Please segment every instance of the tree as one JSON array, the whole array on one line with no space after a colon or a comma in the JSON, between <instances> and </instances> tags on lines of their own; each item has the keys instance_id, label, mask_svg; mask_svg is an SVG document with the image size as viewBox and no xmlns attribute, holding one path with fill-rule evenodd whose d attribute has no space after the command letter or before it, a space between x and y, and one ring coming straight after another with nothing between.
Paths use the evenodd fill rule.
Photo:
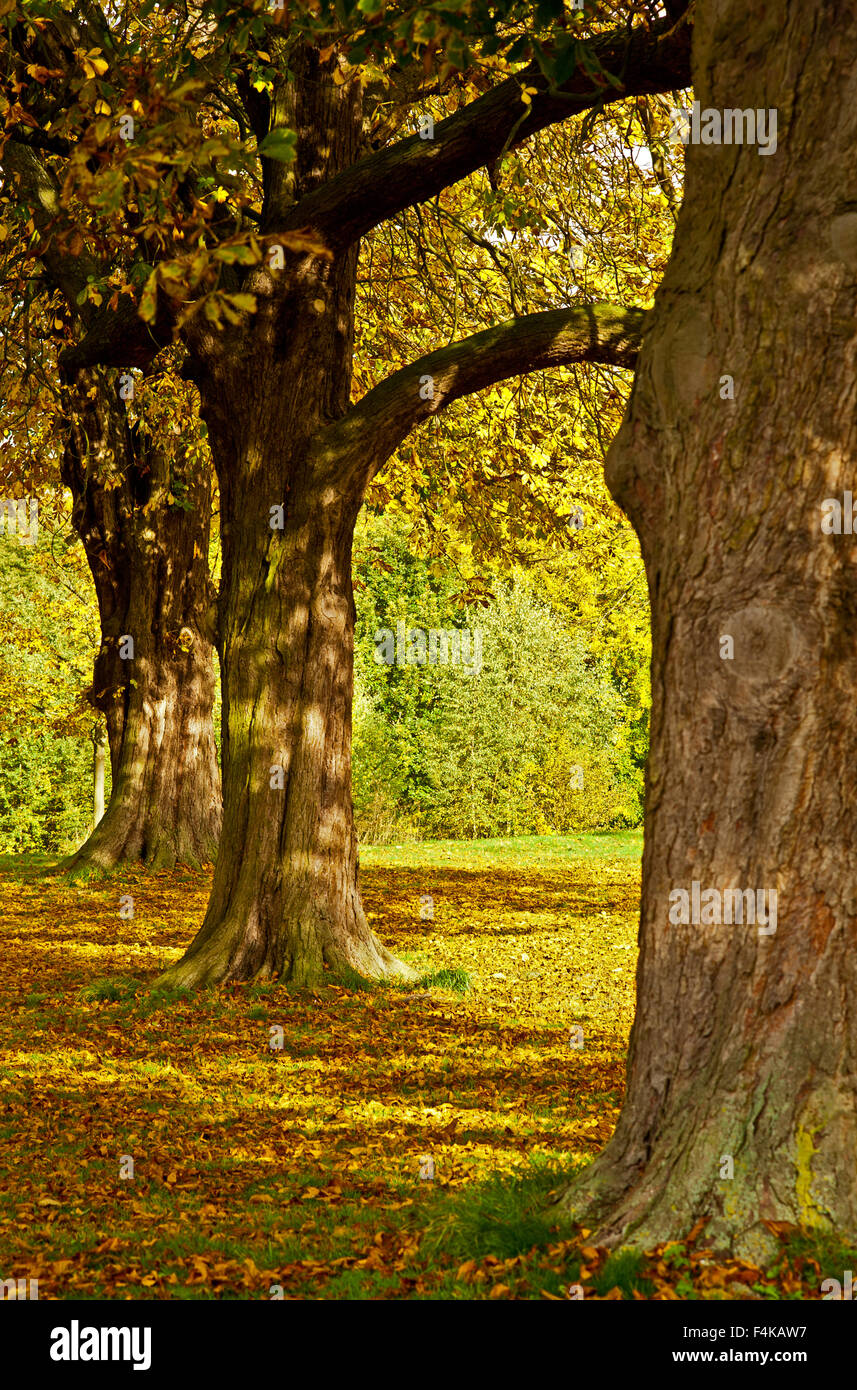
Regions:
<instances>
[{"instance_id":1,"label":"tree","mask_svg":"<svg viewBox=\"0 0 857 1390\"><path fill-rule=\"evenodd\" d=\"M192 13L193 43L171 33L169 64L182 51L187 81L233 114L242 140L231 144L200 120L182 128L181 152L169 157L152 143L138 156L118 151L114 117L130 86L145 87L140 51L89 3L16 41L19 54L67 92L70 60L85 73L46 136L14 125L12 137L67 162L64 200L96 196L102 221L122 203L141 212L133 234L160 250L139 303L110 301L92 313L84 337L61 358L68 378L96 366L143 365L178 327L188 351L187 376L197 385L219 481L223 551L218 638L223 684L224 837L205 923L170 979L185 984L281 975L301 984L318 980L325 965L379 975L405 972L372 935L360 905L350 783L353 622L350 540L366 487L383 463L420 421L506 377L573 362L634 363L645 316L639 309L597 304L524 315L422 356L350 404L358 242L375 227L501 157L510 144L610 100L686 85L690 30L668 17L597 35L579 51L574 33L562 35L563 74L554 78L547 49L495 83L488 63L477 74L484 92L435 125L428 140L411 134L387 144L372 97L373 70L393 92L393 134L412 118L436 42L425 45L428 65L409 59L363 72L346 58L347 37L323 16L288 29L248 5L247 22L222 34L213 5ZM158 225L144 199L157 160L171 167L165 184L176 196ZM223 191L220 215L202 193L219 183ZM177 107L187 95L158 90ZM525 37L511 57L535 48ZM309 31L327 22L325 41Z\"/></svg>"},{"instance_id":2,"label":"tree","mask_svg":"<svg viewBox=\"0 0 857 1390\"><path fill-rule=\"evenodd\" d=\"M61 542L65 526L61 507L57 516L43 493L40 502L37 537L25 543L18 536L0 535L0 611L3 615L3 641L0 650L0 842L4 852L21 853L66 851L88 834L92 801L92 744L93 712L84 707L79 697L91 669L90 654L97 641L91 606L85 602L86 566L78 546L67 551Z\"/></svg>"},{"instance_id":3,"label":"tree","mask_svg":"<svg viewBox=\"0 0 857 1390\"><path fill-rule=\"evenodd\" d=\"M700 1218L708 1218L705 1242L758 1258L772 1239L768 1221L857 1233L857 1094L853 1059L857 1042L853 809L850 789L857 744L852 695L857 679L857 594L850 518L836 528L837 509L850 513L857 434L853 405L857 263L857 179L850 156L857 123L854 65L857 16L841 10L831 33L828 8L815 0L776 13L759 2L728 13L705 0L696 9L693 48L694 91L702 111L778 112L776 154L722 144L688 144L686 188L672 256L642 349L630 409L609 455L608 483L640 534L652 605L653 691L636 1015L630 1048L627 1097L612 1141L562 1200L592 1230L591 1242L647 1244L684 1234ZM717 925L717 894L739 887L776 893L775 926ZM700 884L701 922L683 921L678 889L690 891Z\"/></svg>"},{"instance_id":4,"label":"tree","mask_svg":"<svg viewBox=\"0 0 857 1390\"><path fill-rule=\"evenodd\" d=\"M125 861L142 860L153 868L215 860L221 824L220 780L212 718L216 690L212 633L215 596L208 569L211 487L208 461L173 458L165 445L166 419L160 419L157 438L147 431L145 416L130 422L116 374L93 368L79 371L64 392L68 420L61 474L73 497L72 521L85 549L98 600L102 634L89 700L106 718L113 788L105 815L66 866L110 867ZM180 402L173 392L172 421L181 421Z\"/></svg>"},{"instance_id":5,"label":"tree","mask_svg":"<svg viewBox=\"0 0 857 1390\"><path fill-rule=\"evenodd\" d=\"M215 686L211 633L214 596L208 570L211 495L210 466L187 409L187 387L167 371L146 382L112 369L88 368L60 380L54 350L57 338L73 341L87 321L89 260L71 258L61 237L75 234L61 207L58 185L29 148L11 139L2 154L7 196L31 201L41 274L32 275L32 253L26 250L4 268L13 307L6 317L6 378L13 377L3 411L11 437L17 441L13 486L45 481L45 456L60 455L52 484L65 484L72 497L71 522L83 545L96 591L101 621L101 642L88 695L91 705L105 716L113 786L107 810L66 866L108 868L124 861L142 860L153 867L215 859L221 819L220 781L212 720ZM52 429L39 432L33 449L33 416L48 417ZM172 434L187 431L178 448Z\"/></svg>"}]
</instances>

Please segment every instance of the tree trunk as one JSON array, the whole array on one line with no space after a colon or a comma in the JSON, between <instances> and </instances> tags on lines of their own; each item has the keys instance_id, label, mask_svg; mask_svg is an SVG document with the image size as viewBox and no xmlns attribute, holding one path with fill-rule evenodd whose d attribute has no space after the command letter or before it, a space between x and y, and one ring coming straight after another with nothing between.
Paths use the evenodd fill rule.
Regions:
<instances>
[{"instance_id":1,"label":"tree trunk","mask_svg":"<svg viewBox=\"0 0 857 1390\"><path fill-rule=\"evenodd\" d=\"M189 373L198 385L219 481L223 548L219 629L223 700L222 739L224 826L211 897L204 923L185 955L164 977L182 986L277 976L303 986L320 980L326 964L339 974L350 969L371 977L413 974L377 941L365 920L357 884L358 858L351 794L351 723L354 610L351 574L352 535L364 492L351 456L339 455L322 444L324 427L345 414L350 394L357 246L334 257L288 253L284 270L259 269L250 282L259 309L234 332L195 325ZM302 193L356 157L360 139L360 84L334 85L331 62L322 63L317 53L297 48L291 61L298 75L296 122L302 134L295 172L296 188Z\"/></svg>"},{"instance_id":2,"label":"tree trunk","mask_svg":"<svg viewBox=\"0 0 857 1390\"><path fill-rule=\"evenodd\" d=\"M718 145L688 145L686 193L673 254L642 349L629 411L608 458L608 483L639 532L649 581L653 632L653 711L647 790L636 1017L632 1033L625 1103L611 1144L561 1199L565 1210L595 1228L588 1243L644 1245L683 1235L702 1216L715 1248L757 1257L770 1247L769 1219L857 1234L857 987L854 768L857 757L857 548L851 537L822 531L822 501L857 490L855 388L857 341L857 170L851 155L857 136L857 14L820 0L739 6L700 0L694 34L695 95L703 108L779 108L777 153ZM776 927L682 923L676 891L737 888L776 890Z\"/></svg>"},{"instance_id":3,"label":"tree trunk","mask_svg":"<svg viewBox=\"0 0 857 1390\"><path fill-rule=\"evenodd\" d=\"M210 519L210 484L206 470L179 480L157 448L152 448L129 424L115 385L102 373L82 373L68 386L70 427L63 459L63 478L73 494L73 523L85 547L98 598L102 635L89 701L105 715L111 760L112 794L105 816L64 868L109 868L123 861L140 860L155 868L212 861L216 857L221 819L220 787L212 720L215 678L210 632L213 612L207 561ZM183 507L167 503L184 486Z\"/></svg>"},{"instance_id":4,"label":"tree trunk","mask_svg":"<svg viewBox=\"0 0 857 1390\"><path fill-rule=\"evenodd\" d=\"M301 497L282 532L270 529L262 491L256 507L245 507L245 522L224 566L222 747L224 776L224 828L212 894L204 924L183 960L168 973L173 982L186 985L279 976L302 986L320 981L325 963L339 974L348 967L370 977L407 972L374 937L364 917L357 882L358 854L351 799L351 719L354 611L351 581L351 538L357 510L334 491L295 477L290 494ZM228 527L239 529L239 518L230 510Z\"/></svg>"}]
</instances>

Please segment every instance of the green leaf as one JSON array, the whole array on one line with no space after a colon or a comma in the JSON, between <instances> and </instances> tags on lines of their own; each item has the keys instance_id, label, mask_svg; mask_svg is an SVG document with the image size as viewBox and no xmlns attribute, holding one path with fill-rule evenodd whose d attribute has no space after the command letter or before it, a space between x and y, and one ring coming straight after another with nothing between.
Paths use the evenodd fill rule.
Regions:
<instances>
[{"instance_id":1,"label":"green leaf","mask_svg":"<svg viewBox=\"0 0 857 1390\"><path fill-rule=\"evenodd\" d=\"M255 295L245 293L237 293L224 296L224 300L239 311L251 313L256 311L257 304Z\"/></svg>"},{"instance_id":2,"label":"green leaf","mask_svg":"<svg viewBox=\"0 0 857 1390\"><path fill-rule=\"evenodd\" d=\"M290 163L294 161L296 150L296 133L292 130L281 128L275 128L269 132L258 146L259 152L266 157L274 159L284 163Z\"/></svg>"},{"instance_id":3,"label":"green leaf","mask_svg":"<svg viewBox=\"0 0 857 1390\"><path fill-rule=\"evenodd\" d=\"M140 317L149 323L155 320L157 308L157 291L158 273L155 269L149 276L140 299L138 310Z\"/></svg>"},{"instance_id":4,"label":"green leaf","mask_svg":"<svg viewBox=\"0 0 857 1390\"><path fill-rule=\"evenodd\" d=\"M222 246L213 252L214 258L228 264L238 263L243 264L256 264L260 258L250 246L245 245Z\"/></svg>"}]
</instances>

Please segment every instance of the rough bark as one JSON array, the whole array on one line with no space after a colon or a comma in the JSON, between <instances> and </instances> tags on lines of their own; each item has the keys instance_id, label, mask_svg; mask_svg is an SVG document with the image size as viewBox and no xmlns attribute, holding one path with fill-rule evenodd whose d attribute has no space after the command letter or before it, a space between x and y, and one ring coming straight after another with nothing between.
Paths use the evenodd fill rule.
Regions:
<instances>
[{"instance_id":1,"label":"rough bark","mask_svg":"<svg viewBox=\"0 0 857 1390\"><path fill-rule=\"evenodd\" d=\"M220 485L222 552L219 633L222 679L223 840L205 921L184 958L167 973L173 983L187 984L278 975L303 985L318 981L326 964L372 976L411 973L378 942L366 923L357 886L357 847L351 803L351 718L354 608L351 581L351 537L361 501L360 491L317 447L325 426L343 415L349 403L357 247L331 261L321 256L291 256L286 271L259 270L251 282L259 310L237 331L224 333L195 329L190 373L198 386ZM306 192L358 153L361 127L359 84L334 85L331 65L305 49L295 53L301 138L295 174L297 191Z\"/></svg>"},{"instance_id":2,"label":"rough bark","mask_svg":"<svg viewBox=\"0 0 857 1390\"><path fill-rule=\"evenodd\" d=\"M857 891L853 867L857 830L852 788L857 742L857 547L850 536L822 532L822 501L857 490L857 211L857 174L851 154L857 134L857 11L820 0L789 0L782 6L701 0L695 14L694 91L703 108L778 108L778 150L766 157L751 146L688 145L686 190L673 255L645 337L629 411L608 458L608 484L639 532L649 581L653 631L653 707L647 789L637 999L624 1106L611 1144L561 1199L564 1210L594 1228L589 1243L641 1245L681 1236L701 1217L716 1248L757 1256L772 1242L766 1221L784 1221L857 1235ZM670 922L670 892L712 887L777 890L777 929Z\"/></svg>"},{"instance_id":3,"label":"rough bark","mask_svg":"<svg viewBox=\"0 0 857 1390\"><path fill-rule=\"evenodd\" d=\"M124 861L140 860L153 867L212 861L216 857L221 817L220 782L212 720L215 680L210 630L212 601L207 563L210 516L210 484L207 476L188 476L186 509L166 504L170 474L159 451L131 429L116 384L103 373L81 373L66 387L70 419L61 472L73 495L73 523L84 545L98 599L102 638L89 699L105 716L112 771L112 796L103 818L65 868L108 868ZM133 659L123 659L121 638L134 638Z\"/></svg>"}]
</instances>

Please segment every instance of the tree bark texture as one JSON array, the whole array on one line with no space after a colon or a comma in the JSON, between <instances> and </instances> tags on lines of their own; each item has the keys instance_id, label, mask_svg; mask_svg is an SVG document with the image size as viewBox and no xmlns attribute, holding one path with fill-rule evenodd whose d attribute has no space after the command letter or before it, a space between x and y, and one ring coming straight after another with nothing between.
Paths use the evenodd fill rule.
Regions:
<instances>
[{"instance_id":1,"label":"tree bark texture","mask_svg":"<svg viewBox=\"0 0 857 1390\"><path fill-rule=\"evenodd\" d=\"M211 484L206 476L187 476L184 507L168 505L169 472L158 450L130 426L113 374L82 370L68 386L69 428L63 458L63 479L73 494L73 523L85 547L99 605L102 638L89 699L105 716L111 761L112 791L106 814L66 867L109 868L124 861L143 861L152 867L212 861L216 855L221 821L220 781L212 719L215 690L213 650L209 635L213 602L208 571Z\"/></svg>"},{"instance_id":2,"label":"tree bark texture","mask_svg":"<svg viewBox=\"0 0 857 1390\"><path fill-rule=\"evenodd\" d=\"M350 546L363 491L339 452L319 447L326 426L343 416L349 404L357 246L336 257L288 254L284 271L258 270L251 283L259 308L240 333L197 331L190 373L197 382L220 485L223 556L219 626L222 678L223 842L206 919L184 958L167 973L176 984L192 984L277 975L299 984L317 983L327 965L372 976L411 973L376 940L365 919L357 885L358 855L351 800L351 723L354 611ZM294 56L299 73L296 120L301 136L295 179L299 194L357 156L360 136L360 84L337 85L316 53L301 51Z\"/></svg>"},{"instance_id":3,"label":"tree bark texture","mask_svg":"<svg viewBox=\"0 0 857 1390\"><path fill-rule=\"evenodd\" d=\"M687 187L672 257L644 338L629 410L608 458L608 483L640 535L649 583L653 624L651 750L648 767L636 1016L631 1039L625 1103L611 1144L562 1198L562 1207L594 1229L589 1243L644 1245L684 1235L700 1217L708 1219L705 1241L756 1258L772 1243L768 1220L857 1233L857 819L852 788L857 746L857 539L822 531L823 501L857 489L857 173L852 156L857 130L857 11L820 0L789 0L781 6L702 0L695 10L694 93L702 108L777 109L778 149L764 156L751 145L687 145ZM740 888L777 892L776 931L740 925L671 921L671 893Z\"/></svg>"}]
</instances>

